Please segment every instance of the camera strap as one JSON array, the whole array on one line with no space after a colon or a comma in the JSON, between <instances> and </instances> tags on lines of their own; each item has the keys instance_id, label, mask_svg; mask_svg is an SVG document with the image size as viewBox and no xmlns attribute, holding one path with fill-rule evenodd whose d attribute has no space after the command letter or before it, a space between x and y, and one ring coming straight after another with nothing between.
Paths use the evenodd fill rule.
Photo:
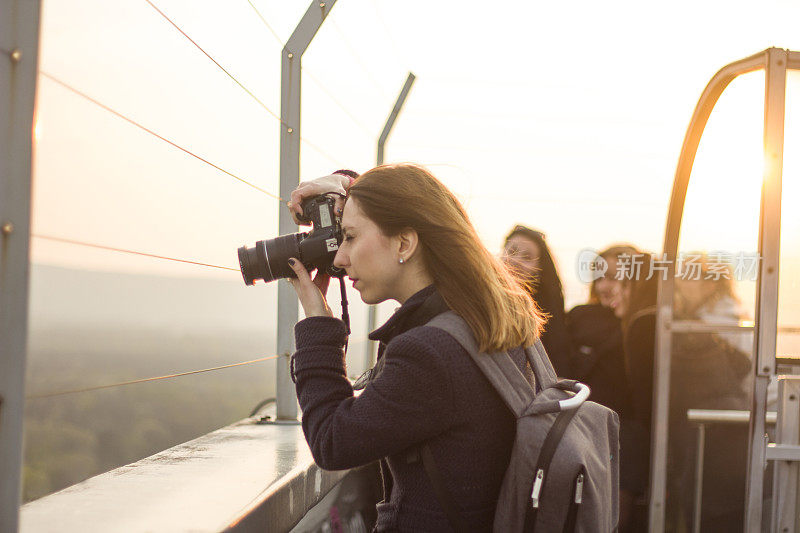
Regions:
<instances>
[{"instance_id":1,"label":"camera strap","mask_svg":"<svg viewBox=\"0 0 800 533\"><path fill-rule=\"evenodd\" d=\"M346 327L347 337L345 343L344 349L345 355L347 352L349 337L351 332L350 323L350 319L348 307L348 303L346 290L345 281L343 276L338 278L340 283L342 315L341 318L344 323Z\"/></svg>"}]
</instances>

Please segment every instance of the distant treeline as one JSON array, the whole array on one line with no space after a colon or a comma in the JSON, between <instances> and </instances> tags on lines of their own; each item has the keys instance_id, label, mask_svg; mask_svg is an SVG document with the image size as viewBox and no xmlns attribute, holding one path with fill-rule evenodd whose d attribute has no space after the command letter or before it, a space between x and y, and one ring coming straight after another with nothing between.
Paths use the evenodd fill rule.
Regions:
<instances>
[{"instance_id":1,"label":"distant treeline","mask_svg":"<svg viewBox=\"0 0 800 533\"><path fill-rule=\"evenodd\" d=\"M23 493L24 502L36 499L117 467L133 462L246 417L256 403L274 392L274 361L241 367L134 385L28 401L25 409ZM265 356L269 344L263 340L220 337L177 340L159 343L156 335L149 334L139 342L132 341L130 334L118 338L119 343L105 351L97 343L90 349L77 349L87 343L76 331L69 335L61 332L61 341L33 342L28 358L27 394L66 390L197 369ZM160 352L152 348L160 344L165 348ZM106 332L103 337L115 338ZM202 343L202 349L193 347Z\"/></svg>"}]
</instances>

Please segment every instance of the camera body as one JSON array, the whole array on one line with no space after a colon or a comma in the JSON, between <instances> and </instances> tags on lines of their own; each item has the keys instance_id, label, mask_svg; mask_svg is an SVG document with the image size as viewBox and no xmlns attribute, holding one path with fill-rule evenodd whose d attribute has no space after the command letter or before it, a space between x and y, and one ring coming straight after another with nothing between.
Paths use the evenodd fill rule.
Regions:
<instances>
[{"instance_id":1,"label":"camera body","mask_svg":"<svg viewBox=\"0 0 800 533\"><path fill-rule=\"evenodd\" d=\"M293 257L299 259L307 270L319 269L335 277L343 277L344 271L333 266L333 261L342 241L342 235L340 223L335 213L335 198L331 195L320 195L302 202L303 215L300 221L312 224L312 231L289 234L266 240L256 242L255 246L251 248L244 246L238 249L239 265L246 285L253 285L258 278L268 282L281 278L296 277L287 260Z\"/></svg>"}]
</instances>

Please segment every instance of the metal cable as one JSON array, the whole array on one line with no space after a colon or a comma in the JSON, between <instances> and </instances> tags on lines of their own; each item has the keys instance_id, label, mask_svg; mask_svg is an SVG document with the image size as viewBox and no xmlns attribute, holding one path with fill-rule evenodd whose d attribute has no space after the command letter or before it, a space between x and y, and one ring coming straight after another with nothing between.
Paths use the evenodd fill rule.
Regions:
<instances>
[{"instance_id":1,"label":"metal cable","mask_svg":"<svg viewBox=\"0 0 800 533\"><path fill-rule=\"evenodd\" d=\"M26 396L25 400L30 400L47 398L111 388L134 384L154 381L174 378L189 375L219 370L256 363L278 358L280 355L276 355L257 359L210 368L148 378L126 381L112 384L97 386L47 393L37 394Z\"/></svg>"},{"instance_id":2,"label":"metal cable","mask_svg":"<svg viewBox=\"0 0 800 533\"><path fill-rule=\"evenodd\" d=\"M40 74L58 84L109 112L133 125L197 159L233 178L261 192L266 195L278 200L283 201L280 197L263 189L252 183L228 171L168 139L128 117L77 89L56 77L44 71L40 70Z\"/></svg>"},{"instance_id":3,"label":"metal cable","mask_svg":"<svg viewBox=\"0 0 800 533\"><path fill-rule=\"evenodd\" d=\"M319 79L306 69L301 67L302 71L354 122L370 139L374 137L372 132L352 114L346 108L324 85ZM273 35L280 46L283 47L284 45L277 33L267 21L256 7L251 0L247 0L253 10L267 29Z\"/></svg>"},{"instance_id":4,"label":"metal cable","mask_svg":"<svg viewBox=\"0 0 800 533\"><path fill-rule=\"evenodd\" d=\"M379 83L353 46L350 42L349 39L343 30L336 24L335 20L331 20L331 24L339 35L344 45L347 47L351 54L373 84L384 97L388 96L385 90Z\"/></svg>"},{"instance_id":5,"label":"metal cable","mask_svg":"<svg viewBox=\"0 0 800 533\"><path fill-rule=\"evenodd\" d=\"M302 68L303 71L311 80L316 85L349 117L354 124L356 124L369 139L372 139L376 136L346 108L324 85L319 79L306 69Z\"/></svg>"},{"instance_id":6,"label":"metal cable","mask_svg":"<svg viewBox=\"0 0 800 533\"><path fill-rule=\"evenodd\" d=\"M253 408L248 416L251 417L255 416L258 412L259 410L265 406L270 403L274 403L276 402L276 398L267 398L261 401Z\"/></svg>"},{"instance_id":7,"label":"metal cable","mask_svg":"<svg viewBox=\"0 0 800 533\"><path fill-rule=\"evenodd\" d=\"M343 165L333 157L326 152L321 148L307 139L301 136L301 142L305 143L331 162L334 166L339 167L346 166L348 165Z\"/></svg>"},{"instance_id":8,"label":"metal cable","mask_svg":"<svg viewBox=\"0 0 800 533\"><path fill-rule=\"evenodd\" d=\"M393 36L393 33L387 25L377 2L368 2L372 7L376 17L379 23L383 28L397 58L408 67L411 63L401 50ZM411 70L410 68L406 68L406 70Z\"/></svg>"},{"instance_id":9,"label":"metal cable","mask_svg":"<svg viewBox=\"0 0 800 533\"><path fill-rule=\"evenodd\" d=\"M159 14L166 20L179 32L187 39L210 60L218 67L243 90L249 95L265 110L276 119L281 122L282 122L279 116L270 109L252 92L240 82L226 69L209 54L195 41L186 33L150 0L143 0L147 3ZM289 126L284 124L287 128Z\"/></svg>"},{"instance_id":10,"label":"metal cable","mask_svg":"<svg viewBox=\"0 0 800 533\"><path fill-rule=\"evenodd\" d=\"M280 38L277 33L267 21L256 7L251 0L247 0L250 5L265 26L275 38L279 45L283 48L284 44Z\"/></svg>"},{"instance_id":11,"label":"metal cable","mask_svg":"<svg viewBox=\"0 0 800 533\"><path fill-rule=\"evenodd\" d=\"M131 250L113 247L53 236L37 234L30 235L35 238L94 248L137 255L166 260L202 266L239 272L241 269L192 261L153 254Z\"/></svg>"},{"instance_id":12,"label":"metal cable","mask_svg":"<svg viewBox=\"0 0 800 533\"><path fill-rule=\"evenodd\" d=\"M144 0L159 14L206 56L210 60L218 67L265 110L286 128L291 129L289 125L282 121L280 117L270 109L251 91L240 82L226 69L218 62L163 12L150 0ZM315 144L302 137L300 141L305 143L326 158L335 165L339 164L336 159Z\"/></svg>"}]
</instances>

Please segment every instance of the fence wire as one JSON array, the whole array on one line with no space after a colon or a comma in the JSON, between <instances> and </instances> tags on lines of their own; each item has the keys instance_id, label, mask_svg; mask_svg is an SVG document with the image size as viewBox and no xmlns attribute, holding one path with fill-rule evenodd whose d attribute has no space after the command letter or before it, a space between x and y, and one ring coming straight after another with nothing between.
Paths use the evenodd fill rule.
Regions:
<instances>
[{"instance_id":1,"label":"fence wire","mask_svg":"<svg viewBox=\"0 0 800 533\"><path fill-rule=\"evenodd\" d=\"M283 202L282 198L227 170L200 156L170 140L127 116L121 113L65 82L53 75L45 71L40 70L39 72L42 76L47 78L105 110L176 148L223 173L259 191L268 196Z\"/></svg>"},{"instance_id":2,"label":"fence wire","mask_svg":"<svg viewBox=\"0 0 800 533\"><path fill-rule=\"evenodd\" d=\"M239 272L240 268L235 268L176 258L149 253L115 247L60 237L40 234L32 234L31 236L35 238L52 241L111 251L137 255L142 256L196 265L232 271Z\"/></svg>"},{"instance_id":3,"label":"fence wire","mask_svg":"<svg viewBox=\"0 0 800 533\"><path fill-rule=\"evenodd\" d=\"M164 13L150 0L144 0L159 14L166 20L179 32L197 48L239 86L243 90L266 111L286 128L291 128L285 122L251 91L218 62L172 20ZM339 165L337 159L329 154L324 150L314 143L301 136L301 142L303 142L316 151L335 165Z\"/></svg>"},{"instance_id":4,"label":"fence wire","mask_svg":"<svg viewBox=\"0 0 800 533\"><path fill-rule=\"evenodd\" d=\"M47 393L43 393L26 396L25 400L31 400L48 398L119 387L134 384L142 383L175 378L195 374L215 371L267 361L268 360L277 359L281 355L275 355L247 361L214 367L167 375L147 378L125 381L111 384L74 389Z\"/></svg>"}]
</instances>

